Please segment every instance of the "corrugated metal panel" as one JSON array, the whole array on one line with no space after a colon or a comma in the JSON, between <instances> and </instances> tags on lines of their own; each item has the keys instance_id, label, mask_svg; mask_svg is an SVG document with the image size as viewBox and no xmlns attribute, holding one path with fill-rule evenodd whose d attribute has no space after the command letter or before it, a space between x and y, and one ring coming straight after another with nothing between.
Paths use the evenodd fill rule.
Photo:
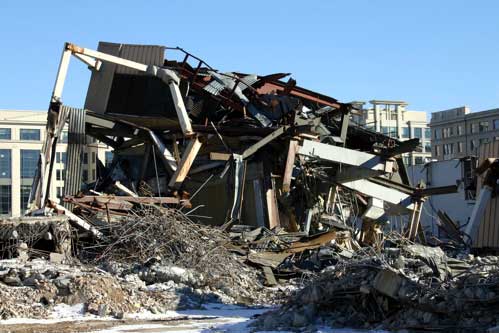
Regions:
<instances>
[{"instance_id":1,"label":"corrugated metal panel","mask_svg":"<svg viewBox=\"0 0 499 333\"><path fill-rule=\"evenodd\" d=\"M165 48L164 46L146 45L142 45L122 44L119 53L119 57L130 60L145 64L151 65L162 66L164 62L164 56ZM117 66L116 73L123 74L143 74L136 70L132 69L122 66Z\"/></svg>"},{"instance_id":2,"label":"corrugated metal panel","mask_svg":"<svg viewBox=\"0 0 499 333\"><path fill-rule=\"evenodd\" d=\"M477 238L473 243L475 248L499 248L499 197L494 197L489 202L485 210L483 218L479 227ZM480 145L479 149L478 164L482 163L486 158L499 157L499 141L493 141L493 142ZM478 178L477 193L477 198L482 186L483 176Z\"/></svg>"},{"instance_id":3,"label":"corrugated metal panel","mask_svg":"<svg viewBox=\"0 0 499 333\"><path fill-rule=\"evenodd\" d=\"M82 165L81 156L86 142L85 129L85 115L86 113L84 109L73 108L62 105L62 109L63 107L69 114L68 138L67 157L66 175L65 180L64 195L75 195L79 192L81 187ZM72 204L64 203L64 206L68 209L72 209Z\"/></svg>"},{"instance_id":4,"label":"corrugated metal panel","mask_svg":"<svg viewBox=\"0 0 499 333\"><path fill-rule=\"evenodd\" d=\"M85 102L85 108L99 113L105 113L114 76L114 73L131 74L139 74L139 72L125 67L106 62L103 62L100 71L93 71L89 85ZM99 42L98 51L142 63L153 65L162 66L164 61L164 56L165 48L162 46L140 45L123 44L104 42Z\"/></svg>"}]
</instances>

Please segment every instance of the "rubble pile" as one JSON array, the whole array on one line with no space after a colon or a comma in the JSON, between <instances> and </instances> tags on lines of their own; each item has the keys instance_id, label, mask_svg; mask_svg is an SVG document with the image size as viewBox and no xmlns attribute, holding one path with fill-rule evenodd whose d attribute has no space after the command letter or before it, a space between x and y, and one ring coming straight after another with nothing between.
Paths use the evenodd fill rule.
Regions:
<instances>
[{"instance_id":1,"label":"rubble pile","mask_svg":"<svg viewBox=\"0 0 499 333\"><path fill-rule=\"evenodd\" d=\"M279 292L267 290L267 294L262 290L255 295L250 293L251 286L238 297L235 291L241 291L244 286L226 285L211 287L205 283L201 274L196 271L169 265L156 260L132 265L107 262L100 266L88 265L69 265L52 263L43 259L35 259L24 263L14 259L0 261L0 319L19 317L24 318L50 318L55 306L61 304L82 306L82 312L100 316L112 316L119 319L131 313L147 311L154 313L163 313L168 310L175 310L199 308L208 303L226 303L255 304L257 300L264 304L269 304L285 297L284 291L278 298Z\"/></svg>"},{"instance_id":2,"label":"rubble pile","mask_svg":"<svg viewBox=\"0 0 499 333\"><path fill-rule=\"evenodd\" d=\"M97 262L112 262L129 264L146 263L144 267L140 269L141 279L149 283L164 282L171 280L171 274L167 271L161 270L167 265L181 268L184 276L180 282L196 287L208 287L219 291L234 302L248 304L269 303L268 294L263 285L261 274L258 270L243 263L244 259L237 256L230 251L227 246L230 242L227 234L217 228L194 223L184 214L180 210L172 209L143 208L134 212L111 226L98 247L91 247L99 251L92 254Z\"/></svg>"},{"instance_id":3,"label":"rubble pile","mask_svg":"<svg viewBox=\"0 0 499 333\"><path fill-rule=\"evenodd\" d=\"M332 266L327 267L289 299L287 303L277 310L263 315L255 324L258 328L273 329L293 329L317 325L327 325L333 327L345 327L385 329L438 330L475 330L480 331L499 323L499 257L491 256L482 258L469 255L462 259L448 258L440 248L433 248L415 244L396 248L387 247L380 254L372 249L355 254L351 259L345 259Z\"/></svg>"}]
</instances>

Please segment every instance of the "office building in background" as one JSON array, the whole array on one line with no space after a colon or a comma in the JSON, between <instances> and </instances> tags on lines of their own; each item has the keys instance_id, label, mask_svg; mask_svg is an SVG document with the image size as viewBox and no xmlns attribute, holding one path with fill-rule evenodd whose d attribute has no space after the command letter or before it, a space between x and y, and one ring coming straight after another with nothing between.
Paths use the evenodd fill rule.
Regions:
<instances>
[{"instance_id":1,"label":"office building in background","mask_svg":"<svg viewBox=\"0 0 499 333\"><path fill-rule=\"evenodd\" d=\"M426 112L422 111L413 111L405 109L408 104L403 101L377 100L370 100L370 106L366 106L366 102L352 102L357 109L361 111L361 115L353 117L353 120L365 127L374 131L382 133L402 141L414 138L419 138L421 145L416 151L402 155L406 165L425 164L431 157L431 134L428 125Z\"/></svg>"},{"instance_id":2,"label":"office building in background","mask_svg":"<svg viewBox=\"0 0 499 333\"><path fill-rule=\"evenodd\" d=\"M0 110L0 216L21 216L26 209L33 180L37 167L39 155L45 138L47 111L34 111ZM104 164L109 164L109 159L112 159L112 154L107 146L100 143L92 143L84 152L82 158L83 165L82 180L88 183L95 181L97 177L97 158ZM60 142L57 146L56 159L52 176L54 180L51 184L50 197L56 199L61 199L64 187L67 141L67 131L63 131Z\"/></svg>"},{"instance_id":3,"label":"office building in background","mask_svg":"<svg viewBox=\"0 0 499 333\"><path fill-rule=\"evenodd\" d=\"M478 155L478 150L480 145L499 139L499 109L494 109L472 113L468 107L463 106L447 110L432 113L430 125L432 133L432 140L433 144L432 151L432 158L438 160L446 160L468 156Z\"/></svg>"}]
</instances>

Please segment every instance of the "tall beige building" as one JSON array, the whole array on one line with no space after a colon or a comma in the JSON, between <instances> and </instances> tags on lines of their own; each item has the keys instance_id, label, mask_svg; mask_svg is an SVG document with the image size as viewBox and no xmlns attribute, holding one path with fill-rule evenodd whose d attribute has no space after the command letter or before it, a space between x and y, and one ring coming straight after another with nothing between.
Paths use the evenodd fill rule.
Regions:
<instances>
[{"instance_id":1,"label":"tall beige building","mask_svg":"<svg viewBox=\"0 0 499 333\"><path fill-rule=\"evenodd\" d=\"M361 115L354 118L354 121L367 128L387 135L400 140L406 140L416 138L420 140L421 146L417 151L402 155L406 165L422 164L428 161L431 157L431 132L428 126L427 115L425 111L411 111L406 109L408 104L403 101L375 100L370 100L370 106L365 107L366 102L352 102L361 111Z\"/></svg>"},{"instance_id":2,"label":"tall beige building","mask_svg":"<svg viewBox=\"0 0 499 333\"><path fill-rule=\"evenodd\" d=\"M36 111L0 110L0 216L21 216L27 208L29 195L34 175L37 167L38 159L44 140L47 115L47 111ZM98 158L104 164L112 158L111 150L106 146L99 143L91 143L85 151L83 157L83 171L82 178L84 182L90 183L96 180L96 162ZM51 199L60 199L63 193L65 174L66 153L68 136L66 130L62 133L61 143L57 145L56 159L52 176L54 180L51 184L50 195Z\"/></svg>"}]
</instances>

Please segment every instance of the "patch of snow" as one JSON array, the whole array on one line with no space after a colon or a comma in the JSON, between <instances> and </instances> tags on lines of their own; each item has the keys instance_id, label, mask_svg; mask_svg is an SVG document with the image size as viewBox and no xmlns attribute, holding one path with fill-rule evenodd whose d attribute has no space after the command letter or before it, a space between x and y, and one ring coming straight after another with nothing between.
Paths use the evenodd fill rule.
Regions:
<instances>
[{"instance_id":1,"label":"patch of snow","mask_svg":"<svg viewBox=\"0 0 499 333\"><path fill-rule=\"evenodd\" d=\"M54 306L53 312L51 316L53 320L54 319L62 319L67 318L78 319L85 315L84 308L84 304L82 303L73 305L69 305L61 303Z\"/></svg>"}]
</instances>

